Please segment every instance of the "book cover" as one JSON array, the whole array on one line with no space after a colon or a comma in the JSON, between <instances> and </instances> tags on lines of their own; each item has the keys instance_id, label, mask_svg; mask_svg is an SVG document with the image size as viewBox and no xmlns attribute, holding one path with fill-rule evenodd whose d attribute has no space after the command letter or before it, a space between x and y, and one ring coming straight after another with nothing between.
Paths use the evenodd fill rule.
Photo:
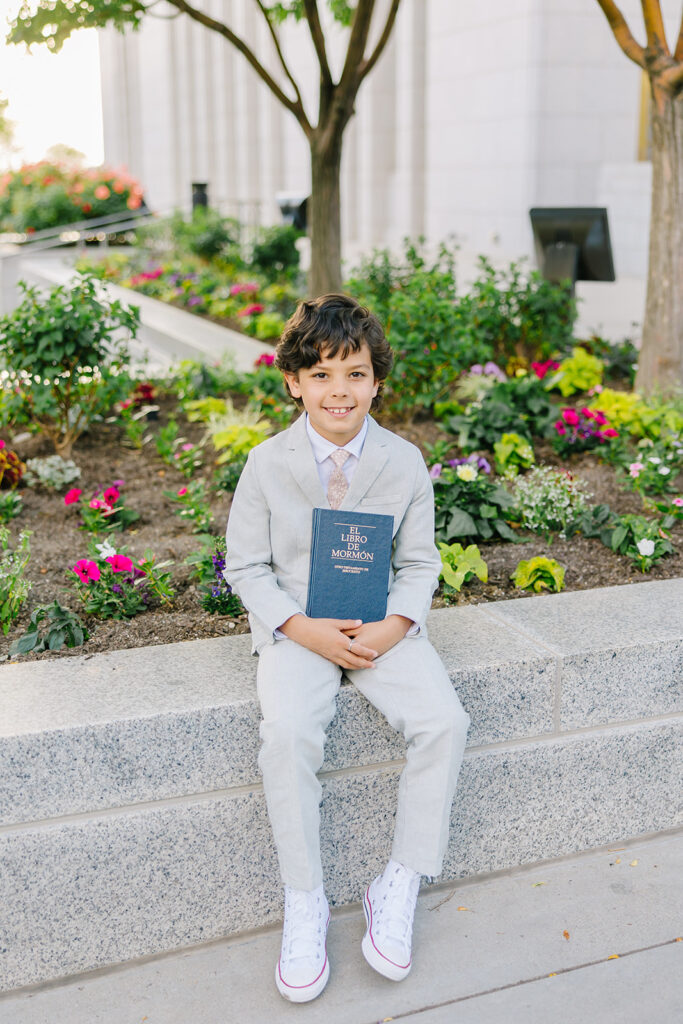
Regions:
<instances>
[{"instance_id":1,"label":"book cover","mask_svg":"<svg viewBox=\"0 0 683 1024\"><path fill-rule=\"evenodd\" d=\"M313 513L310 571L306 615L317 618L347 618L360 619L364 622L379 621L385 619L391 565L393 517L389 515L314 508Z\"/></svg>"}]
</instances>

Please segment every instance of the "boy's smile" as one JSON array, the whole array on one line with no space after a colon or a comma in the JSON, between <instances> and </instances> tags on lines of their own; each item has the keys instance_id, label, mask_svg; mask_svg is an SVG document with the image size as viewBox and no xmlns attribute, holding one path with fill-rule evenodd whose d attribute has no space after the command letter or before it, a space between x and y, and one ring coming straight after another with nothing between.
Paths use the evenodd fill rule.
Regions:
<instances>
[{"instance_id":1,"label":"boy's smile","mask_svg":"<svg viewBox=\"0 0 683 1024\"><path fill-rule=\"evenodd\" d=\"M309 368L303 368L296 374L284 373L292 396L301 399L314 429L323 437L339 447L343 447L359 433L379 386L379 382L375 379L369 347L363 342L358 352L351 351L345 359L338 353L334 356L327 355L324 350L319 361Z\"/></svg>"}]
</instances>

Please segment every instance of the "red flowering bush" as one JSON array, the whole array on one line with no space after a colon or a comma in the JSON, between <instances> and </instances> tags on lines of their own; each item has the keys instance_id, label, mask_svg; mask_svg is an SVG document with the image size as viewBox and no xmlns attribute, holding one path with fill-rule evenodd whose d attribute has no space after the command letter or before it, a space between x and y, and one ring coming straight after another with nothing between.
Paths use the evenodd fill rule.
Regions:
<instances>
[{"instance_id":1,"label":"red flowering bush","mask_svg":"<svg viewBox=\"0 0 683 1024\"><path fill-rule=\"evenodd\" d=\"M35 164L26 164L16 171L10 171L0 176L0 231L30 233L49 228L103 216L121 211L140 209L143 202L142 186L123 169L116 170L105 167L83 169L58 162L41 161Z\"/></svg>"}]
</instances>

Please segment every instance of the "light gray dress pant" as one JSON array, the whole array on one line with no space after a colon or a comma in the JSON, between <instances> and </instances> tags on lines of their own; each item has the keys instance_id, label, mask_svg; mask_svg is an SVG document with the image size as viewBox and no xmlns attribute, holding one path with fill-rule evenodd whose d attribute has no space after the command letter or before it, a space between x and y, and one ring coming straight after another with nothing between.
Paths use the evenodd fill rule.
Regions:
<instances>
[{"instance_id":1,"label":"light gray dress pant","mask_svg":"<svg viewBox=\"0 0 683 1024\"><path fill-rule=\"evenodd\" d=\"M313 890L323 882L319 840L321 787L316 775L322 764L326 729L333 718L342 672L384 716L392 727L402 733L407 743L406 763L400 778L392 857L405 866L427 876L439 876L447 844L450 812L471 718L461 704L441 660L426 637L419 635L405 638L376 660L374 669L345 670L287 638L261 649L256 683L263 716L259 762L283 883L297 889Z\"/></svg>"}]
</instances>

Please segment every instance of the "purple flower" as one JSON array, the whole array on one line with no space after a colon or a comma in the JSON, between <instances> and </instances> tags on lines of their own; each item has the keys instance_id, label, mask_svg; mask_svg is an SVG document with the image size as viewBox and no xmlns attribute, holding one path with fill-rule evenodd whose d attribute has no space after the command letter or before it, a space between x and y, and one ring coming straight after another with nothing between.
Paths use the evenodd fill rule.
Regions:
<instances>
[{"instance_id":1,"label":"purple flower","mask_svg":"<svg viewBox=\"0 0 683 1024\"><path fill-rule=\"evenodd\" d=\"M482 456L478 458L477 463L477 467L485 473L490 474L492 468L486 458Z\"/></svg>"},{"instance_id":2,"label":"purple flower","mask_svg":"<svg viewBox=\"0 0 683 1024\"><path fill-rule=\"evenodd\" d=\"M119 584L112 584L111 590L115 593L122 593L123 589Z\"/></svg>"},{"instance_id":3,"label":"purple flower","mask_svg":"<svg viewBox=\"0 0 683 1024\"><path fill-rule=\"evenodd\" d=\"M436 479L440 477L442 472L442 463L436 463L430 468L429 475L432 480Z\"/></svg>"},{"instance_id":4,"label":"purple flower","mask_svg":"<svg viewBox=\"0 0 683 1024\"><path fill-rule=\"evenodd\" d=\"M472 365L469 370L469 373L472 374L481 375L484 371L483 365L478 363Z\"/></svg>"},{"instance_id":5,"label":"purple flower","mask_svg":"<svg viewBox=\"0 0 683 1024\"><path fill-rule=\"evenodd\" d=\"M187 306L195 306L201 303L202 299L197 296L193 296L188 299Z\"/></svg>"},{"instance_id":6,"label":"purple flower","mask_svg":"<svg viewBox=\"0 0 683 1024\"><path fill-rule=\"evenodd\" d=\"M483 373L487 375L492 375L496 377L500 380L506 380L505 374L497 364L492 361L488 361L483 368Z\"/></svg>"}]
</instances>

